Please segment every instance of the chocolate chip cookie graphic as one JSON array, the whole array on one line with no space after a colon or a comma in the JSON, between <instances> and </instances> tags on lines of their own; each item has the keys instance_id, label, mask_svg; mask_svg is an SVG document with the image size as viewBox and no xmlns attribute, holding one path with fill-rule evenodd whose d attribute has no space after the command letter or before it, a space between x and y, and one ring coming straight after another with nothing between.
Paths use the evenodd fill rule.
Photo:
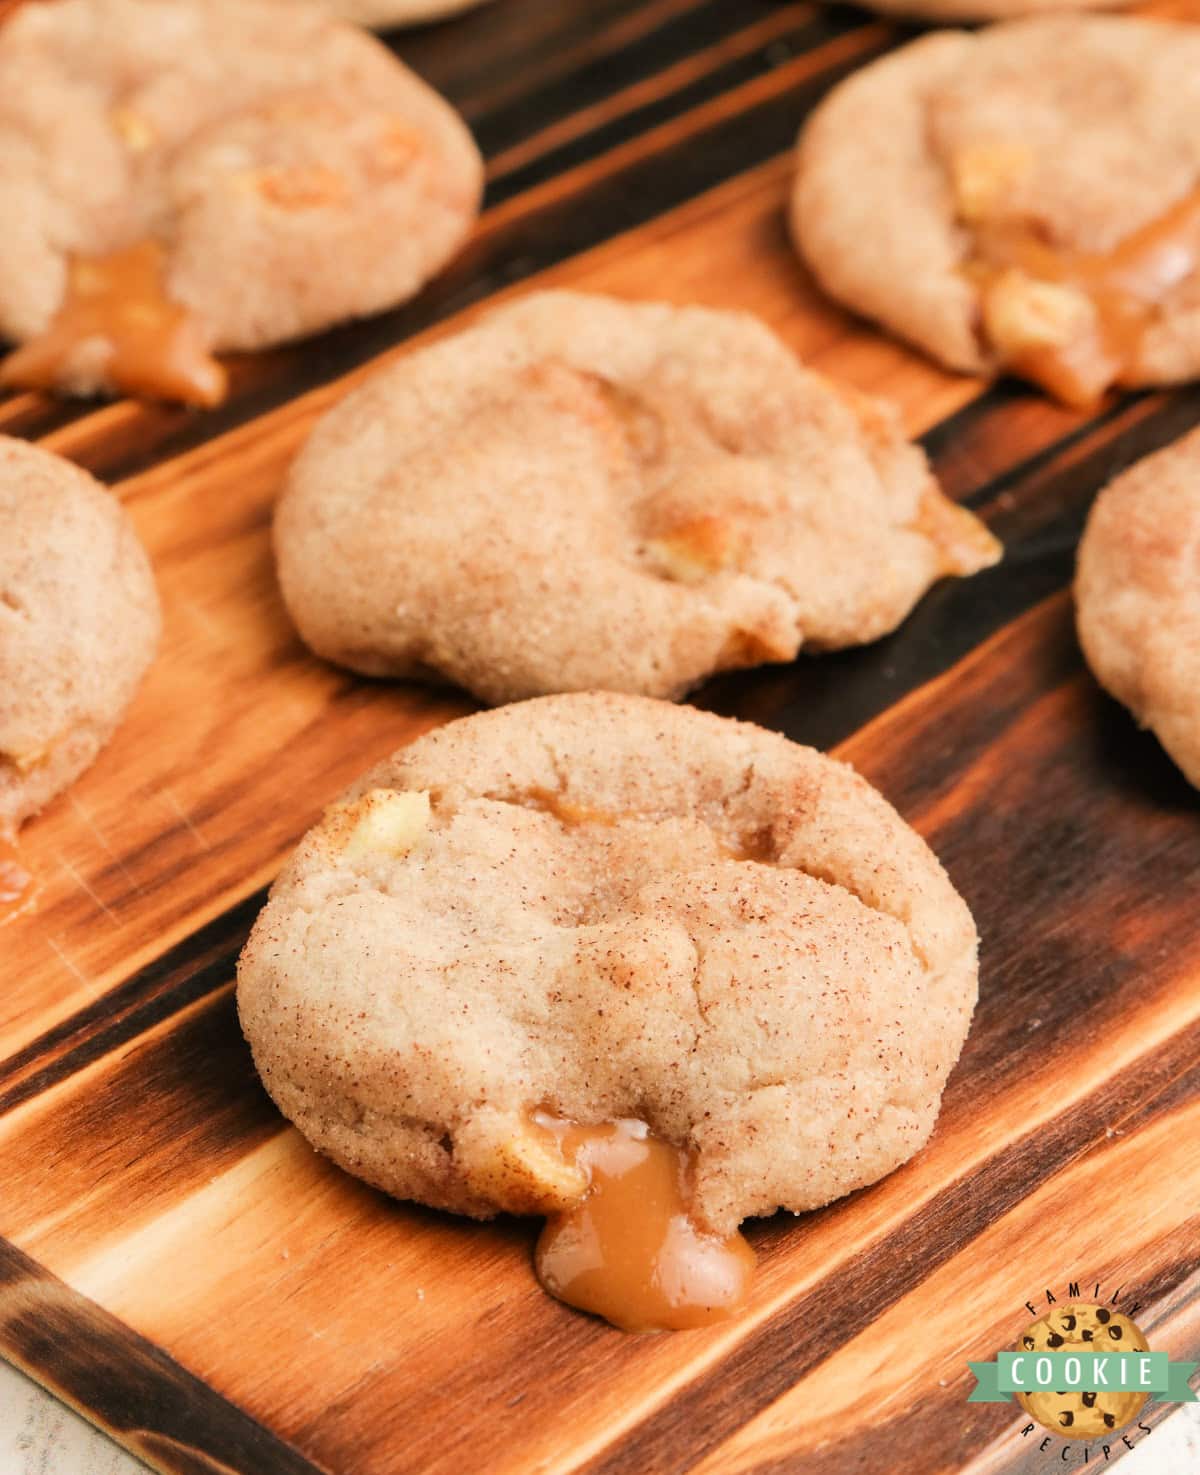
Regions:
<instances>
[{"instance_id":1,"label":"chocolate chip cookie graphic","mask_svg":"<svg viewBox=\"0 0 1200 1475\"><path fill-rule=\"evenodd\" d=\"M969 574L996 561L1001 549L981 523L942 495L919 448L908 443L888 406L844 390L804 367L759 320L744 314L640 303L569 292L532 294L485 317L479 325L402 358L368 380L322 419L293 468L274 523L281 591L304 640L320 655L372 676L441 675L493 703L551 692L597 688L676 698L712 673L873 641L896 627L931 584L947 574Z\"/></svg>"},{"instance_id":2,"label":"chocolate chip cookie graphic","mask_svg":"<svg viewBox=\"0 0 1200 1475\"><path fill-rule=\"evenodd\" d=\"M161 627L157 595L146 555L121 505L84 471L52 454L20 441L0 436L0 840L11 834L89 766L115 729L153 657Z\"/></svg>"},{"instance_id":3,"label":"chocolate chip cookie graphic","mask_svg":"<svg viewBox=\"0 0 1200 1475\"><path fill-rule=\"evenodd\" d=\"M1099 682L1156 736L1193 785L1200 787L1200 430L1133 464L1102 491L1092 507L1079 550L1074 591L1078 634L1088 663Z\"/></svg>"},{"instance_id":4,"label":"chocolate chip cookie graphic","mask_svg":"<svg viewBox=\"0 0 1200 1475\"><path fill-rule=\"evenodd\" d=\"M1200 27L1129 17L1061 15L1000 24L975 33L942 32L926 36L861 69L834 90L801 132L792 209L793 235L799 250L828 294L920 347L951 368L981 374L1008 372L1030 379L1070 405L1091 406L1109 387L1163 385L1195 378L1200 366Z\"/></svg>"},{"instance_id":5,"label":"chocolate chip cookie graphic","mask_svg":"<svg viewBox=\"0 0 1200 1475\"><path fill-rule=\"evenodd\" d=\"M1030 1325L1018 1340L1014 1351L1059 1352L1082 1351L1149 1351L1148 1343L1132 1319L1107 1307L1084 1303L1071 1303L1055 1309ZM1036 1421L1066 1439L1087 1439L1106 1436L1132 1422L1146 1402L1148 1393L1118 1390L1017 1392L1017 1401Z\"/></svg>"},{"instance_id":6,"label":"chocolate chip cookie graphic","mask_svg":"<svg viewBox=\"0 0 1200 1475\"><path fill-rule=\"evenodd\" d=\"M123 392L211 406L226 393L225 371L214 352L263 348L409 299L458 249L477 215L483 172L478 152L458 115L375 38L308 5L282 6L274 0L47 0L22 7L0 26L0 334L20 345L0 366L0 384L73 393Z\"/></svg>"}]
</instances>

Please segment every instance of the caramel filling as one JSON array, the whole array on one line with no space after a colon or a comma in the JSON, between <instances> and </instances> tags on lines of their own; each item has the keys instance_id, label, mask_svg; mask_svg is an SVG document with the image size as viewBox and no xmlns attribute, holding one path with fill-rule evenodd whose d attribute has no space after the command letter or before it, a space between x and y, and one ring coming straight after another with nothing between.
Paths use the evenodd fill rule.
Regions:
<instances>
[{"instance_id":1,"label":"caramel filling","mask_svg":"<svg viewBox=\"0 0 1200 1475\"><path fill-rule=\"evenodd\" d=\"M536 1265L539 1281L550 1294L572 1306L598 1315L624 1330L646 1332L700 1327L729 1318L746 1304L756 1262L755 1254L739 1232L723 1240L700 1229L689 1214L688 1202L692 1163L688 1153L652 1136L643 1122L623 1120L597 1126L580 1126L541 1112L534 1114L534 1125L555 1141L565 1161L584 1170L589 1186L577 1205L548 1219L537 1244Z\"/></svg>"},{"instance_id":2,"label":"caramel filling","mask_svg":"<svg viewBox=\"0 0 1200 1475\"><path fill-rule=\"evenodd\" d=\"M1112 386L1126 383L1137 366L1145 333L1167 296L1200 267L1200 194L1199 190L1185 197L1161 216L1133 232L1108 253L1092 253L1058 250L1027 227L977 227L976 258L968 270L980 282L985 333L1005 364L1067 404L1082 408L1091 406Z\"/></svg>"},{"instance_id":3,"label":"caramel filling","mask_svg":"<svg viewBox=\"0 0 1200 1475\"><path fill-rule=\"evenodd\" d=\"M189 405L212 406L222 402L228 388L225 370L211 355L203 326L188 310L167 298L164 282L164 250L157 241L146 240L105 256L72 260L64 302L45 334L15 350L0 367L0 384L17 388L52 390L77 384L102 384L133 395L180 401Z\"/></svg>"},{"instance_id":4,"label":"caramel filling","mask_svg":"<svg viewBox=\"0 0 1200 1475\"><path fill-rule=\"evenodd\" d=\"M941 570L948 574L972 573L996 563L1003 554L1002 545L973 513L931 488L922 495L913 529L934 545Z\"/></svg>"},{"instance_id":5,"label":"caramel filling","mask_svg":"<svg viewBox=\"0 0 1200 1475\"><path fill-rule=\"evenodd\" d=\"M32 877L21 865L16 847L10 842L0 838L0 926L26 909L32 899L33 891Z\"/></svg>"},{"instance_id":6,"label":"caramel filling","mask_svg":"<svg viewBox=\"0 0 1200 1475\"><path fill-rule=\"evenodd\" d=\"M590 825L598 825L610 828L617 826L622 820L636 817L631 815L602 809L574 802L562 795L543 788L537 788L530 791L522 802L528 807L551 815L566 828L575 828Z\"/></svg>"}]
</instances>

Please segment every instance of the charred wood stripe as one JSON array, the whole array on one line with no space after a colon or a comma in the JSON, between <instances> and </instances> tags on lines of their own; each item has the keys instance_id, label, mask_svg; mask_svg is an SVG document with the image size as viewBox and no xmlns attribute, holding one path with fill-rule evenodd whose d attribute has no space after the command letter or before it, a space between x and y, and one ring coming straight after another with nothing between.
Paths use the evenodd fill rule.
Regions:
<instances>
[{"instance_id":1,"label":"charred wood stripe","mask_svg":"<svg viewBox=\"0 0 1200 1475\"><path fill-rule=\"evenodd\" d=\"M34 1040L0 1065L0 1115L9 1111L48 1090L227 984L235 969L237 957L254 920L266 899L266 891L257 891L192 934L121 984Z\"/></svg>"},{"instance_id":2,"label":"charred wood stripe","mask_svg":"<svg viewBox=\"0 0 1200 1475\"><path fill-rule=\"evenodd\" d=\"M762 49L764 62L775 66L798 52L820 44L830 30L827 25L796 26L794 17L780 11L744 29L728 32L702 50L685 52L676 59L662 58L661 69L631 82L613 95L606 91L590 103L585 78L576 75L564 81L563 90L571 102L560 119L527 136L518 131L510 144L486 150L489 178L500 179L563 143L572 142L619 117L716 72L721 63L738 59ZM729 15L729 7L722 5L721 16Z\"/></svg>"},{"instance_id":3,"label":"charred wood stripe","mask_svg":"<svg viewBox=\"0 0 1200 1475\"><path fill-rule=\"evenodd\" d=\"M326 1475L311 1461L95 1303L77 1293L8 1242L0 1238L0 1352L155 1468L183 1475Z\"/></svg>"},{"instance_id":4,"label":"charred wood stripe","mask_svg":"<svg viewBox=\"0 0 1200 1475\"><path fill-rule=\"evenodd\" d=\"M645 42L679 17L691 15L706 0L594 0L573 6L547 5L544 0L511 0L501 9L482 9L438 27L394 30L384 41L402 60L452 101L473 122L529 101L539 89L556 87L565 77L592 64L603 63L619 87L628 78Z\"/></svg>"}]
</instances>

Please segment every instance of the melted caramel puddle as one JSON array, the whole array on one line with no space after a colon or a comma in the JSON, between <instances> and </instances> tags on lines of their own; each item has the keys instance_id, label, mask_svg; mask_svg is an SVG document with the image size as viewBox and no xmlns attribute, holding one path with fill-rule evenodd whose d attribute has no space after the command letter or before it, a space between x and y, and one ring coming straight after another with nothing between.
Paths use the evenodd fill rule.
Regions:
<instances>
[{"instance_id":1,"label":"melted caramel puddle","mask_svg":"<svg viewBox=\"0 0 1200 1475\"><path fill-rule=\"evenodd\" d=\"M688 1153L651 1136L644 1123L624 1120L596 1126L580 1126L540 1112L532 1118L536 1126L554 1137L565 1159L587 1171L590 1187L577 1205L548 1219L537 1244L535 1265L540 1282L550 1294L572 1306L599 1315L623 1330L645 1332L694 1328L729 1319L745 1305L755 1269L756 1255L739 1232L723 1239L703 1232L689 1216L687 1201L691 1164Z\"/></svg>"},{"instance_id":2,"label":"melted caramel puddle","mask_svg":"<svg viewBox=\"0 0 1200 1475\"><path fill-rule=\"evenodd\" d=\"M16 846L11 842L0 838L0 927L27 910L33 899L33 878L20 862Z\"/></svg>"},{"instance_id":3,"label":"melted caramel puddle","mask_svg":"<svg viewBox=\"0 0 1200 1475\"><path fill-rule=\"evenodd\" d=\"M977 237L978 258L972 270L982 277L985 294L1005 270L1015 268L1037 280L1070 286L1082 292L1096 309L1093 329L1065 346L1031 348L1007 358L1010 367L1069 405L1084 408L1094 405L1108 388L1122 383L1137 361L1144 333L1167 295L1200 268L1200 190L1182 199L1164 214L1133 232L1107 254L1057 250L1026 228L982 230Z\"/></svg>"},{"instance_id":4,"label":"melted caramel puddle","mask_svg":"<svg viewBox=\"0 0 1200 1475\"><path fill-rule=\"evenodd\" d=\"M53 390L70 385L73 360L83 345L103 344L102 372L108 384L124 393L208 407L221 403L228 389L225 369L211 356L203 326L188 310L167 298L164 286L164 250L157 241L146 240L105 256L76 258L70 263L66 298L46 334L16 349L0 367L0 384L25 389Z\"/></svg>"}]
</instances>

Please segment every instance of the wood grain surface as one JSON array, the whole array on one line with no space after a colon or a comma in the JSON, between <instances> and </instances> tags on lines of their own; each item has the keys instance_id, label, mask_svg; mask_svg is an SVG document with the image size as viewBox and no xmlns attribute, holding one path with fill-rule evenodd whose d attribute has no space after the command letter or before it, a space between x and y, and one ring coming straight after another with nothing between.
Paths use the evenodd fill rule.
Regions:
<instances>
[{"instance_id":1,"label":"wood grain surface","mask_svg":"<svg viewBox=\"0 0 1200 1475\"><path fill-rule=\"evenodd\" d=\"M0 400L0 430L38 440L111 481L151 551L166 609L163 651L125 724L92 770L24 832L23 855L38 878L37 908L0 931L0 1349L161 1471L265 1475L525 1475L533 1471L623 1475L782 1475L786 1472L1021 1475L1082 1465L1082 1446L1029 1438L1009 1405L967 1405L967 1358L992 1358L1030 1319L1022 1303L1075 1280L1123 1290L1155 1348L1200 1357L1200 799L1082 667L1067 587L1087 505L1114 471L1200 421L1200 389L1114 399L1086 418L1016 386L951 377L821 300L788 248L783 221L794 132L830 84L911 34L851 9L747 0L498 0L460 19L392 39L398 51L465 111L489 159L488 205L473 243L439 281L404 309L235 364L230 403L208 414L129 402L70 405L27 394ZM1007 545L1005 562L975 579L938 586L896 635L870 648L714 680L694 700L835 751L856 764L933 844L975 912L983 936L981 1005L931 1145L890 1179L817 1213L749 1225L762 1268L748 1315L724 1327L647 1339L620 1334L541 1295L529 1270L534 1223L474 1224L388 1201L319 1160L282 1121L257 1084L233 1011L232 967L266 888L289 848L350 777L429 726L471 709L457 692L360 680L309 657L285 619L267 542L271 508L290 460L319 414L384 357L467 322L483 303L548 283L753 310L817 367L896 401L950 494L977 510Z\"/></svg>"}]
</instances>

